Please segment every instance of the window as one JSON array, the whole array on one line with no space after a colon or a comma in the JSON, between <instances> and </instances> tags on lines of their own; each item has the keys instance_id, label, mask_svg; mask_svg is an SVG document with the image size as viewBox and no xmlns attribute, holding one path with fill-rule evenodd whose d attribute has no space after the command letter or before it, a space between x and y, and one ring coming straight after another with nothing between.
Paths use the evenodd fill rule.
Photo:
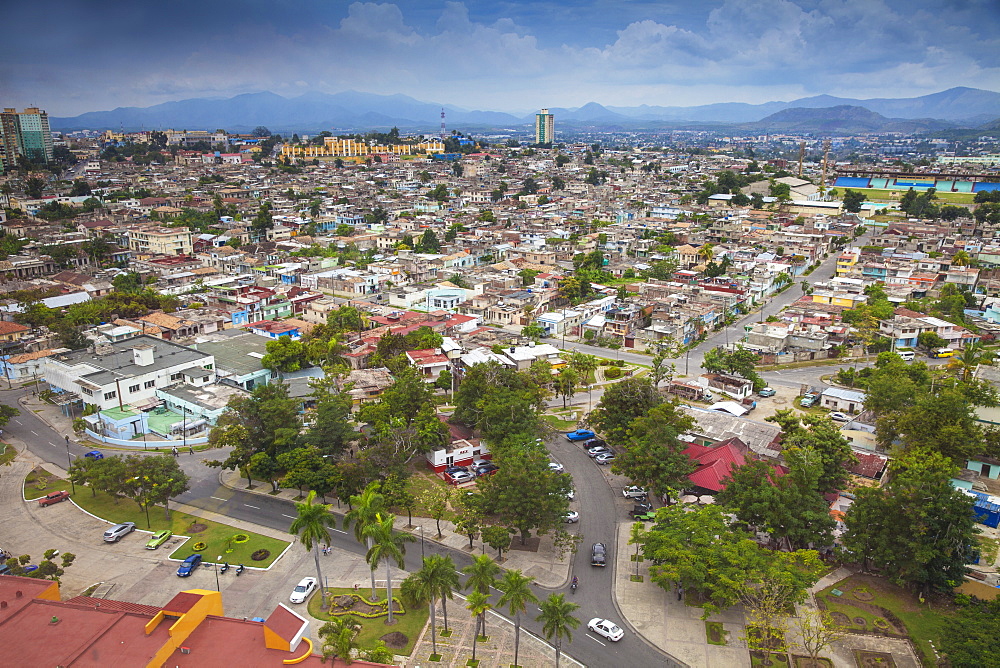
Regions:
<instances>
[{"instance_id":1,"label":"window","mask_svg":"<svg viewBox=\"0 0 1000 668\"><path fill-rule=\"evenodd\" d=\"M81 392L89 396L93 396L93 392L89 389L85 387L81 387Z\"/></svg>"},{"instance_id":2,"label":"window","mask_svg":"<svg viewBox=\"0 0 1000 668\"><path fill-rule=\"evenodd\" d=\"M138 384L130 386L129 387L128 389L129 393L134 393L139 391L140 390L140 386L141 385Z\"/></svg>"},{"instance_id":3,"label":"window","mask_svg":"<svg viewBox=\"0 0 1000 668\"><path fill-rule=\"evenodd\" d=\"M183 376L183 373L175 373L170 376L170 380L173 381L181 380Z\"/></svg>"},{"instance_id":4,"label":"window","mask_svg":"<svg viewBox=\"0 0 1000 668\"><path fill-rule=\"evenodd\" d=\"M155 380L149 380L151 381L147 381L143 384L145 389L150 389L155 387Z\"/></svg>"},{"instance_id":5,"label":"window","mask_svg":"<svg viewBox=\"0 0 1000 668\"><path fill-rule=\"evenodd\" d=\"M214 369L213 368L214 364L209 364L204 367L204 368L208 370Z\"/></svg>"},{"instance_id":6,"label":"window","mask_svg":"<svg viewBox=\"0 0 1000 668\"><path fill-rule=\"evenodd\" d=\"M104 399L107 400L113 399L117 397L117 392L115 391L112 391L104 393Z\"/></svg>"}]
</instances>

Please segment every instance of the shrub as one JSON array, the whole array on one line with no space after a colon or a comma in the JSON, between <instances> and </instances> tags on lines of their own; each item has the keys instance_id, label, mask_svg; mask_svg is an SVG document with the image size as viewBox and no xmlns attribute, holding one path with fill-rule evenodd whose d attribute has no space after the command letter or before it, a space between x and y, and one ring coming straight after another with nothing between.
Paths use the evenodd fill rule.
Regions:
<instances>
[{"instance_id":1,"label":"shrub","mask_svg":"<svg viewBox=\"0 0 1000 668\"><path fill-rule=\"evenodd\" d=\"M242 534L237 534L233 536L233 543L238 544L242 544L248 542L250 539L249 535L240 533Z\"/></svg>"},{"instance_id":2,"label":"shrub","mask_svg":"<svg viewBox=\"0 0 1000 668\"><path fill-rule=\"evenodd\" d=\"M266 559L270 556L270 551L266 549L260 549L252 553L251 558L254 561L262 561Z\"/></svg>"},{"instance_id":3,"label":"shrub","mask_svg":"<svg viewBox=\"0 0 1000 668\"><path fill-rule=\"evenodd\" d=\"M193 545L192 550L195 552L199 552L203 551L207 548L207 544L204 542L198 542Z\"/></svg>"},{"instance_id":4,"label":"shrub","mask_svg":"<svg viewBox=\"0 0 1000 668\"><path fill-rule=\"evenodd\" d=\"M621 369L616 367L612 367L604 370L604 375L605 379L609 380L613 380L621 377L622 373Z\"/></svg>"}]
</instances>

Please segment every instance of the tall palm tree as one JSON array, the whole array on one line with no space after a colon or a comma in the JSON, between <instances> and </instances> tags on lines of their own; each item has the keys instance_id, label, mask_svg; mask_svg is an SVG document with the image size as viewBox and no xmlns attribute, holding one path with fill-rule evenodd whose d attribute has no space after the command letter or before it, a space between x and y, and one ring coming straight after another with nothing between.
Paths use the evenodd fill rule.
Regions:
<instances>
[{"instance_id":1,"label":"tall palm tree","mask_svg":"<svg viewBox=\"0 0 1000 668\"><path fill-rule=\"evenodd\" d=\"M324 660L339 657L349 666L352 662L351 651L359 646L355 643L356 633L356 622L352 616L348 615L343 617L338 617L324 624L318 633L322 641L322 655Z\"/></svg>"},{"instance_id":2,"label":"tall palm tree","mask_svg":"<svg viewBox=\"0 0 1000 668\"><path fill-rule=\"evenodd\" d=\"M563 594L552 594L540 605L541 613L535 620L543 623L543 632L546 638L550 641L555 638L554 646L556 651L556 668L559 668L562 640L564 636L568 641L572 640L570 629L578 628L579 620L571 614L580 607L576 604L566 601Z\"/></svg>"},{"instance_id":3,"label":"tall palm tree","mask_svg":"<svg viewBox=\"0 0 1000 668\"><path fill-rule=\"evenodd\" d=\"M489 602L489 595L478 591L473 591L467 598L467 608L470 612L477 620L477 631L474 637L472 662L475 663L476 659L476 650L479 633L479 620L483 620L483 630L482 635L485 635L485 631L484 618L487 611L492 607Z\"/></svg>"},{"instance_id":4,"label":"tall palm tree","mask_svg":"<svg viewBox=\"0 0 1000 668\"><path fill-rule=\"evenodd\" d=\"M459 572L450 556L431 555L440 562L439 566L440 570L437 581L437 596L441 600L444 619L444 630L449 631L448 623L447 600L453 598L454 591L460 588L460 579Z\"/></svg>"},{"instance_id":5,"label":"tall palm tree","mask_svg":"<svg viewBox=\"0 0 1000 668\"><path fill-rule=\"evenodd\" d=\"M437 656L436 641L436 592L435 581L437 576L436 572L437 566L431 560L441 555L434 555L423 558L423 568L407 577L401 584L400 589L402 597L406 600L408 605L418 605L429 604L429 609L432 628L432 653Z\"/></svg>"},{"instance_id":6,"label":"tall palm tree","mask_svg":"<svg viewBox=\"0 0 1000 668\"><path fill-rule=\"evenodd\" d=\"M968 266L971 262L971 257L969 253L965 250L961 250L954 254L951 260L951 264L955 266Z\"/></svg>"},{"instance_id":7,"label":"tall palm tree","mask_svg":"<svg viewBox=\"0 0 1000 668\"><path fill-rule=\"evenodd\" d=\"M317 582L322 593L322 606L325 610L327 593L323 583L319 557L320 544L328 547L331 543L328 527L336 527L336 520L330 512L331 504L313 504L316 495L315 491L310 491L305 501L295 504L298 515L290 526L289 533L296 535L307 551L313 550L317 575Z\"/></svg>"},{"instance_id":8,"label":"tall palm tree","mask_svg":"<svg viewBox=\"0 0 1000 668\"><path fill-rule=\"evenodd\" d=\"M371 538L366 538L364 534L365 527L372 523L380 512L385 512L386 508L385 498L379 491L379 481L373 481L364 489L360 495L352 495L349 499L350 511L344 516L344 531L348 530L351 524L354 523L354 534L357 542L365 542L366 546L370 551L372 545ZM371 599L375 601L376 593L374 568L372 569L371 578Z\"/></svg>"},{"instance_id":9,"label":"tall palm tree","mask_svg":"<svg viewBox=\"0 0 1000 668\"><path fill-rule=\"evenodd\" d=\"M497 577L502 569L487 555L479 555L474 558L473 563L462 570L468 576L464 587L489 597L492 588L497 584ZM483 635L485 635L485 616L480 619L483 629ZM477 633L479 627L477 622Z\"/></svg>"},{"instance_id":10,"label":"tall palm tree","mask_svg":"<svg viewBox=\"0 0 1000 668\"><path fill-rule=\"evenodd\" d=\"M366 554L366 558L371 568L373 573L382 561L386 562L388 625L393 624L391 564L394 560L400 569L404 569L405 543L415 541L416 537L410 534L394 531L394 516L390 514L383 515L379 513L374 521L366 526L364 530L364 536L371 539L371 546Z\"/></svg>"},{"instance_id":11,"label":"tall palm tree","mask_svg":"<svg viewBox=\"0 0 1000 668\"><path fill-rule=\"evenodd\" d=\"M711 243L707 243L698 248L697 255L701 257L706 264L712 260L714 256L714 247Z\"/></svg>"},{"instance_id":12,"label":"tall palm tree","mask_svg":"<svg viewBox=\"0 0 1000 668\"><path fill-rule=\"evenodd\" d=\"M508 605L509 614L515 616L516 623L515 628L515 648L514 665L518 665L519 648L520 614L525 611L528 604L538 604L538 597L530 590L530 584L534 581L533 577L523 575L521 571L514 569L505 572L503 577L496 587L503 592L498 602L498 606Z\"/></svg>"}]
</instances>

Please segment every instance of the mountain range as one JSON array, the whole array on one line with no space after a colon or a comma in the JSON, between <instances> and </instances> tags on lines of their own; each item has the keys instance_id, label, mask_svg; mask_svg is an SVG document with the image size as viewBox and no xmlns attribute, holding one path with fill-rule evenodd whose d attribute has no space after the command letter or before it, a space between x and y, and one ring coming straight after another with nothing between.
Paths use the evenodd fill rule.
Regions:
<instances>
[{"instance_id":1,"label":"mountain range","mask_svg":"<svg viewBox=\"0 0 1000 668\"><path fill-rule=\"evenodd\" d=\"M245 132L261 124L277 132L317 132L324 129L338 131L396 127L434 132L440 125L442 109L449 128L473 129L494 128L519 128L534 122L534 111L521 115L484 110L469 110L451 105L425 102L403 95L381 95L352 91L331 94L312 92L290 99L270 92L250 93L228 98L196 98L164 103L149 107L123 107L108 111L89 112L73 117L51 117L50 124L55 130L106 129L224 129ZM660 129L696 124L737 125L771 130L794 129L795 125L828 123L832 131L847 132L884 130L888 127L899 127L901 132L956 127L974 127L1000 117L1000 93L979 89L960 87L914 98L876 98L864 100L821 95L785 102L769 102L761 104L723 103L695 106L606 106L593 102L577 108L550 108L558 124L568 127ZM862 109L875 116L848 110ZM846 129L833 130L836 125ZM869 130L848 129L865 127Z\"/></svg>"}]
</instances>

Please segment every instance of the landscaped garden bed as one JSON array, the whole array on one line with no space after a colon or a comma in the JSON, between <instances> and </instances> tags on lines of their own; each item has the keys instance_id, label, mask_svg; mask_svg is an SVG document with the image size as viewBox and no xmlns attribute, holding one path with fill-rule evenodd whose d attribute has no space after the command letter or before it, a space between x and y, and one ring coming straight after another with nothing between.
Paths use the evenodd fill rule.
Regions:
<instances>
[{"instance_id":1,"label":"landscaped garden bed","mask_svg":"<svg viewBox=\"0 0 1000 668\"><path fill-rule=\"evenodd\" d=\"M415 609L405 609L394 595L393 615L395 623L391 626L387 625L386 603L384 597L373 601L358 593L352 588L327 588L329 602L333 604L329 611L322 611L322 596L319 589L308 601L308 611L310 615L319 620L327 621L349 615L362 627L358 634L356 641L361 649L374 648L379 640L383 640L396 654L405 655L411 654L416 641L428 619L429 615L427 606L420 606ZM350 598L350 607L346 606ZM384 596L384 589L379 591Z\"/></svg>"}]
</instances>

